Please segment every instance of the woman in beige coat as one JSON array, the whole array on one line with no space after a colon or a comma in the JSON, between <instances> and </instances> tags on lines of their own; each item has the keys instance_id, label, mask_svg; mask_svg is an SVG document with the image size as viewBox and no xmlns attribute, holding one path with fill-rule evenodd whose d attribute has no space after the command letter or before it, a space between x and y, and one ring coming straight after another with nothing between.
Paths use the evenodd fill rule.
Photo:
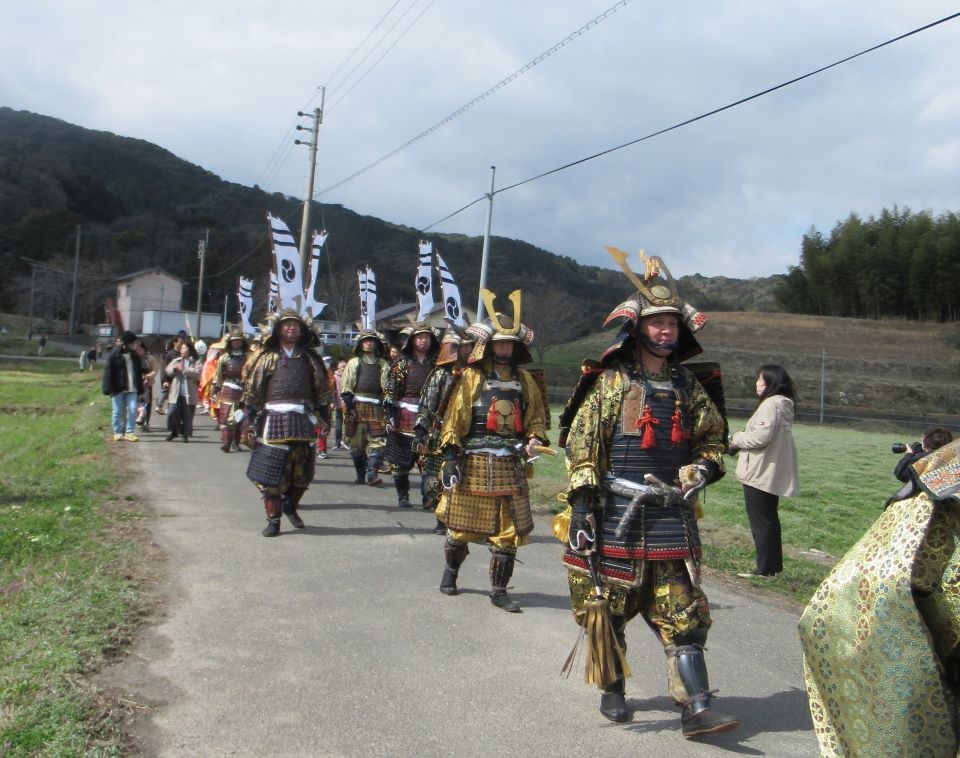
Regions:
<instances>
[{"instance_id":1,"label":"woman in beige coat","mask_svg":"<svg viewBox=\"0 0 960 758\"><path fill-rule=\"evenodd\" d=\"M793 497L799 493L797 454L792 436L795 390L794 385L786 370L781 365L769 364L760 367L757 372L756 391L760 399L758 407L747 423L745 430L733 435L729 447L730 454L740 454L735 475L743 485L745 504L755 545L756 565L753 572L737 574L745 578L757 576L767 577L779 574L783 569L781 531L778 510L779 496Z\"/></svg>"},{"instance_id":2,"label":"woman in beige coat","mask_svg":"<svg viewBox=\"0 0 960 758\"><path fill-rule=\"evenodd\" d=\"M197 354L191 342L185 341L180 344L180 355L169 362L164 371L169 381L168 404L170 411L168 417L168 429L170 433L166 439L170 442L180 434L185 443L193 433L193 421L198 400L198 386L200 371L196 362Z\"/></svg>"}]
</instances>

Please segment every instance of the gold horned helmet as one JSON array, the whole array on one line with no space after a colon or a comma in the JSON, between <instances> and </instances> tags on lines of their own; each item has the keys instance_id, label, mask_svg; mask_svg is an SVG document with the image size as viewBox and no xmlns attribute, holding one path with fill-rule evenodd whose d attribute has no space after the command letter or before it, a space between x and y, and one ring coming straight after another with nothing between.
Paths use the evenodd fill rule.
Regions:
<instances>
[{"instance_id":1,"label":"gold horned helmet","mask_svg":"<svg viewBox=\"0 0 960 758\"><path fill-rule=\"evenodd\" d=\"M533 331L520 322L522 296L520 290L513 290L508 297L513 307L512 317L496 310L495 305L496 296L491 290L481 289L481 296L489 317L468 327L467 332L476 338L477 342L468 360L469 364L481 361L487 352L488 343L499 341L512 341L518 344L514 354L516 363L530 363L533 359L528 348L534 337Z\"/></svg>"},{"instance_id":2,"label":"gold horned helmet","mask_svg":"<svg viewBox=\"0 0 960 758\"><path fill-rule=\"evenodd\" d=\"M680 326L680 336L676 359L683 361L700 353L702 349L694 336L705 324L707 318L679 296L677 285L665 263L659 256L647 256L643 249L638 252L643 268L643 276L639 275L632 270L627 262L627 253L608 245L607 250L633 285L637 287L637 292L630 298L617 306L606 318L603 325L607 326L619 318L627 319L616 342L604 352L605 357L621 347L626 338L633 332L643 317L659 313L673 313L677 315Z\"/></svg>"}]
</instances>

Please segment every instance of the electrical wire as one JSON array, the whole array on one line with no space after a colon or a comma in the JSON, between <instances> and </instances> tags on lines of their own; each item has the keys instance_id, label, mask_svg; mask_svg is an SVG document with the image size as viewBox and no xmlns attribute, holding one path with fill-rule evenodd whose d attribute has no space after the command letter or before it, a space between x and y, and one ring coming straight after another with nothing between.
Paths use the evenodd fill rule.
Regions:
<instances>
[{"instance_id":1,"label":"electrical wire","mask_svg":"<svg viewBox=\"0 0 960 758\"><path fill-rule=\"evenodd\" d=\"M600 23L622 7L628 4L629 0L619 0L615 4L513 73L455 111L385 155L350 175L318 192L313 193L314 198L319 197L355 179L453 120L477 104L494 94L587 31Z\"/></svg>"},{"instance_id":2,"label":"electrical wire","mask_svg":"<svg viewBox=\"0 0 960 758\"><path fill-rule=\"evenodd\" d=\"M722 106L627 142L570 162L494 191L494 196L584 163L692 124L762 97L822 73L858 58L960 17L960 11L917 28L811 71ZM451 218L488 196L484 195L461 209L417 231L424 232Z\"/></svg>"},{"instance_id":3,"label":"electrical wire","mask_svg":"<svg viewBox=\"0 0 960 758\"><path fill-rule=\"evenodd\" d=\"M332 87L337 76L349 62L369 40L386 19L400 3L402 0L396 0L393 4L368 33L364 38L330 75L327 78L327 86Z\"/></svg>"},{"instance_id":4,"label":"electrical wire","mask_svg":"<svg viewBox=\"0 0 960 758\"><path fill-rule=\"evenodd\" d=\"M431 0L428 4L407 27L381 55L344 94L331 105L327 110L331 112L353 92L353 91L371 72L383 59L406 35L432 7L436 0Z\"/></svg>"},{"instance_id":5,"label":"electrical wire","mask_svg":"<svg viewBox=\"0 0 960 758\"><path fill-rule=\"evenodd\" d=\"M413 0L410 4L400 15L393 24L380 38L364 55L337 86L332 88L328 94L332 98L338 89L344 85L366 61L386 40L409 13L418 4L419 0ZM401 39L406 32L400 34ZM379 58L373 65L375 66L379 61ZM369 73L369 69L363 76ZM387 50L392 49L393 45Z\"/></svg>"}]
</instances>

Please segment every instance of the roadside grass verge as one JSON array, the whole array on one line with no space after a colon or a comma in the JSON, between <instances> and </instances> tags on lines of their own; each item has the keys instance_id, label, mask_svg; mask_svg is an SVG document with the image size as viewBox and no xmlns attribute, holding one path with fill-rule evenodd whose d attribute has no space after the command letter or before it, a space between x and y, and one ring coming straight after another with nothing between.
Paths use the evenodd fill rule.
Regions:
<instances>
[{"instance_id":1,"label":"roadside grass verge","mask_svg":"<svg viewBox=\"0 0 960 758\"><path fill-rule=\"evenodd\" d=\"M122 749L119 729L111 719L102 718L102 704L82 677L102 665L111 652L128 641L144 608L137 584L137 548L121 525L139 518L122 500L122 473L116 472L97 427L104 421L104 407L97 374L81 374L65 364L0 365L0 573L0 753L7 756L119 755Z\"/></svg>"},{"instance_id":2,"label":"roadside grass verge","mask_svg":"<svg viewBox=\"0 0 960 758\"><path fill-rule=\"evenodd\" d=\"M844 427L797 424L793 430L799 458L800 496L780 499L779 511L784 547L784 573L772 579L737 580L806 603L836 561L846 553L881 514L886 498L900 487L892 472L898 458L890 453L891 442L914 440L918 432L866 431ZM704 517L700 522L705 569L731 575L752 570L755 563L754 547L743 502L742 486L735 478L736 458L726 457L727 476L705 490ZM530 480L531 500L539 511L558 511L564 504L557 500L557 494L566 490L566 474L561 455L554 459L545 456L535 462L535 477ZM741 429L746 420L731 419L731 432ZM550 438L556 443L556 422ZM554 421L560 408L554 407Z\"/></svg>"}]
</instances>

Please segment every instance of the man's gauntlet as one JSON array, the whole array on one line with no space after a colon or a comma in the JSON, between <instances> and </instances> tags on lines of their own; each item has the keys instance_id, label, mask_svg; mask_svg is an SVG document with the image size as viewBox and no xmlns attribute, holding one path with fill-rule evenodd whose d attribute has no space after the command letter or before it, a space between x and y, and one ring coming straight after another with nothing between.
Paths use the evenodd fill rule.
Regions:
<instances>
[{"instance_id":1,"label":"man's gauntlet","mask_svg":"<svg viewBox=\"0 0 960 758\"><path fill-rule=\"evenodd\" d=\"M705 459L698 459L691 464L680 468L680 481L684 499L689 503L693 504L708 484L715 479L719 468L712 462Z\"/></svg>"},{"instance_id":2,"label":"man's gauntlet","mask_svg":"<svg viewBox=\"0 0 960 758\"><path fill-rule=\"evenodd\" d=\"M442 466L440 479L443 487L448 490L453 489L461 480L461 471L459 465L459 450L454 446L448 446L443 450L444 458L444 462Z\"/></svg>"},{"instance_id":3,"label":"man's gauntlet","mask_svg":"<svg viewBox=\"0 0 960 758\"><path fill-rule=\"evenodd\" d=\"M590 487L581 487L568 494L568 502L571 507L571 515L568 530L568 544L572 550L582 553L590 553L595 549L597 535L595 510L597 498L597 491Z\"/></svg>"}]
</instances>

